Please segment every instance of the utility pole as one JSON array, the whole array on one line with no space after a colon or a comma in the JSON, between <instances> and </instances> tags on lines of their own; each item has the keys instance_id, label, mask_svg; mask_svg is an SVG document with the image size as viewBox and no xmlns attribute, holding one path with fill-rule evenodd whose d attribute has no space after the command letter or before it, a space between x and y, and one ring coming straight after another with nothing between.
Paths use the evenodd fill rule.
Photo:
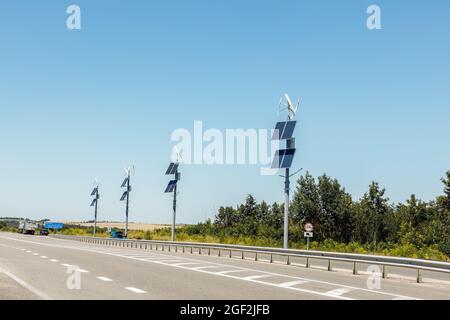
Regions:
<instances>
[{"instance_id":1,"label":"utility pole","mask_svg":"<svg viewBox=\"0 0 450 320\"><path fill-rule=\"evenodd\" d=\"M292 136L297 122L293 120L299 105L300 100L295 107L286 93L283 98L280 99L279 107L279 111L281 111L280 106L284 106L284 110L288 110L287 120L282 122L277 122L272 140L286 140L286 145L285 149L281 149L276 152L275 157L272 163L272 169L285 169L285 175L280 177L285 177L284 184L284 193L285 197L284 212L284 233L283 246L286 250L289 246L289 207L290 177L298 173L300 170L290 175L290 168L292 164L293 158L296 151L295 146L295 138Z\"/></svg>"},{"instance_id":2,"label":"utility pole","mask_svg":"<svg viewBox=\"0 0 450 320\"><path fill-rule=\"evenodd\" d=\"M99 193L99 185L97 182L96 185L91 193L91 196L95 196L90 205L95 207L94 222L93 237L97 236L96 235L97 214L98 208L98 201L100 196Z\"/></svg>"},{"instance_id":3,"label":"utility pole","mask_svg":"<svg viewBox=\"0 0 450 320\"><path fill-rule=\"evenodd\" d=\"M171 232L171 239L173 243L175 240L175 231L176 217L176 213L177 195L177 184L175 184L173 194L173 216ZM178 169L175 174L175 178L178 182Z\"/></svg>"},{"instance_id":4,"label":"utility pole","mask_svg":"<svg viewBox=\"0 0 450 320\"><path fill-rule=\"evenodd\" d=\"M176 217L177 195L177 188L178 182L180 179L180 173L178 170L179 164L179 160L180 156L177 152L177 158L176 162L171 162L167 170L166 171L165 175L174 175L174 180L170 180L164 192L169 193L173 192L173 213L171 231L171 241L174 242L175 240L175 235Z\"/></svg>"},{"instance_id":5,"label":"utility pole","mask_svg":"<svg viewBox=\"0 0 450 320\"><path fill-rule=\"evenodd\" d=\"M126 192L125 190L120 200L121 201L126 201L126 210L125 215L126 213L125 230L125 238L129 237L128 236L128 225L129 207L129 203L131 188L131 181L130 183L131 175L131 167L127 167L129 168L125 169L126 173L126 177L121 186L123 188L127 187L126 188ZM134 171L134 165L133 167L133 173Z\"/></svg>"},{"instance_id":6,"label":"utility pole","mask_svg":"<svg viewBox=\"0 0 450 320\"><path fill-rule=\"evenodd\" d=\"M285 193L285 197L284 218L284 248L287 249L289 245L288 242L288 236L289 232L288 232L289 212L289 195L290 187L289 172L289 168L286 168L285 171L285 190L284 188Z\"/></svg>"},{"instance_id":7,"label":"utility pole","mask_svg":"<svg viewBox=\"0 0 450 320\"><path fill-rule=\"evenodd\" d=\"M131 190L130 185L130 172L128 172L127 187L126 204L126 218L125 233L125 237L128 238L128 225L129 207L129 195Z\"/></svg>"}]
</instances>

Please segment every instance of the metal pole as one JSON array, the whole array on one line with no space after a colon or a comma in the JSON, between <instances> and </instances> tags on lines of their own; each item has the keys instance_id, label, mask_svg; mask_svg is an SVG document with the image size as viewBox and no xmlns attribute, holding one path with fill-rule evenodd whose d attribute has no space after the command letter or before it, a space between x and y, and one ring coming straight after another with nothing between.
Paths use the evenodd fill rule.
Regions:
<instances>
[{"instance_id":1,"label":"metal pole","mask_svg":"<svg viewBox=\"0 0 450 320\"><path fill-rule=\"evenodd\" d=\"M309 250L309 237L307 237L307 250Z\"/></svg>"},{"instance_id":2,"label":"metal pole","mask_svg":"<svg viewBox=\"0 0 450 320\"><path fill-rule=\"evenodd\" d=\"M130 184L130 172L128 172L127 190L126 207L126 217L125 234L125 238L128 238L128 220L129 206L129 202Z\"/></svg>"},{"instance_id":3,"label":"metal pole","mask_svg":"<svg viewBox=\"0 0 450 320\"><path fill-rule=\"evenodd\" d=\"M97 196L96 194L97 199L95 203L95 213L94 224L93 237L97 236L96 235L96 230L97 218L98 198L98 189L97 191Z\"/></svg>"},{"instance_id":4,"label":"metal pole","mask_svg":"<svg viewBox=\"0 0 450 320\"><path fill-rule=\"evenodd\" d=\"M285 189L284 187L285 195L285 199L284 218L284 248L287 249L288 247L288 228L289 208L289 183L290 185L289 178L289 168L286 168L285 177Z\"/></svg>"},{"instance_id":5,"label":"metal pole","mask_svg":"<svg viewBox=\"0 0 450 320\"><path fill-rule=\"evenodd\" d=\"M173 243L175 240L175 232L176 214L176 205L177 187L177 183L176 183L174 188L173 205L173 218L172 222L171 237ZM178 169L175 174L175 179L178 180Z\"/></svg>"}]
</instances>

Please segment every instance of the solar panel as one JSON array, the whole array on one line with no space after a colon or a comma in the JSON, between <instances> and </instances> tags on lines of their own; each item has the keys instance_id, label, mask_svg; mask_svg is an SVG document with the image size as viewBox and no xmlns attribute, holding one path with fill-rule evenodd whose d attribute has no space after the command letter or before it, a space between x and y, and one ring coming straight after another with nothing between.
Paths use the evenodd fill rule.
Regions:
<instances>
[{"instance_id":1,"label":"solar panel","mask_svg":"<svg viewBox=\"0 0 450 320\"><path fill-rule=\"evenodd\" d=\"M98 189L96 186L96 189L95 187L91 193L91 196L93 196L97 194L98 193Z\"/></svg>"},{"instance_id":2,"label":"solar panel","mask_svg":"<svg viewBox=\"0 0 450 320\"><path fill-rule=\"evenodd\" d=\"M121 186L121 187L125 187L127 185L128 181L128 179L130 178L126 177Z\"/></svg>"},{"instance_id":3,"label":"solar panel","mask_svg":"<svg viewBox=\"0 0 450 320\"><path fill-rule=\"evenodd\" d=\"M170 163L170 164L165 174L168 175L170 175L172 171L174 165L175 165L174 163Z\"/></svg>"},{"instance_id":4,"label":"solar panel","mask_svg":"<svg viewBox=\"0 0 450 320\"><path fill-rule=\"evenodd\" d=\"M284 130L282 136L281 134L281 139L283 140L292 138L293 132L295 128L296 124L296 121L288 121L287 123L286 121L286 126Z\"/></svg>"},{"instance_id":5,"label":"solar panel","mask_svg":"<svg viewBox=\"0 0 450 320\"><path fill-rule=\"evenodd\" d=\"M177 180L171 180L166 188L164 192L167 193L173 192L177 182Z\"/></svg>"},{"instance_id":6,"label":"solar panel","mask_svg":"<svg viewBox=\"0 0 450 320\"><path fill-rule=\"evenodd\" d=\"M286 122L277 122L275 129L273 133L272 140L280 140L280 136L281 138L286 124Z\"/></svg>"},{"instance_id":7,"label":"solar panel","mask_svg":"<svg viewBox=\"0 0 450 320\"><path fill-rule=\"evenodd\" d=\"M120 200L120 201L124 201L126 198L128 194L128 191L125 191L122 196Z\"/></svg>"},{"instance_id":8,"label":"solar panel","mask_svg":"<svg viewBox=\"0 0 450 320\"><path fill-rule=\"evenodd\" d=\"M270 167L275 168L280 168L281 166L281 165L285 152L284 148L283 150L278 150L275 154L274 161L273 159L272 166Z\"/></svg>"},{"instance_id":9,"label":"solar panel","mask_svg":"<svg viewBox=\"0 0 450 320\"><path fill-rule=\"evenodd\" d=\"M165 174L168 175L175 174L177 171L179 164L177 163L170 163L170 164Z\"/></svg>"},{"instance_id":10,"label":"solar panel","mask_svg":"<svg viewBox=\"0 0 450 320\"><path fill-rule=\"evenodd\" d=\"M93 199L90 206L92 206L90 207L94 206L97 200L98 199Z\"/></svg>"},{"instance_id":11,"label":"solar panel","mask_svg":"<svg viewBox=\"0 0 450 320\"><path fill-rule=\"evenodd\" d=\"M290 168L292 164L293 159L296 149L281 149L276 152L274 159L272 163L272 168Z\"/></svg>"},{"instance_id":12,"label":"solar panel","mask_svg":"<svg viewBox=\"0 0 450 320\"><path fill-rule=\"evenodd\" d=\"M292 164L294 156L296 149L286 149L285 152L285 154L282 161L280 169L281 168L290 168Z\"/></svg>"}]
</instances>

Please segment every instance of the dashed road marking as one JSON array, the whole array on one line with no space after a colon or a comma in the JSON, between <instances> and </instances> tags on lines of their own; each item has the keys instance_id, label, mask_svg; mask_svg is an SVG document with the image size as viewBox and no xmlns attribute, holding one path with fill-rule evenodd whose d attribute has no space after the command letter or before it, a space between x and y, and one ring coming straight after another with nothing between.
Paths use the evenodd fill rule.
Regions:
<instances>
[{"instance_id":1,"label":"dashed road marking","mask_svg":"<svg viewBox=\"0 0 450 320\"><path fill-rule=\"evenodd\" d=\"M353 290L349 288L337 288L339 289L330 290L332 291L327 291L326 294L333 296L340 296Z\"/></svg>"},{"instance_id":2,"label":"dashed road marking","mask_svg":"<svg viewBox=\"0 0 450 320\"><path fill-rule=\"evenodd\" d=\"M58 260L54 259L49 260L52 262L58 262Z\"/></svg>"},{"instance_id":3,"label":"dashed road marking","mask_svg":"<svg viewBox=\"0 0 450 320\"><path fill-rule=\"evenodd\" d=\"M215 272L215 274L222 275L224 275L229 273L240 272L244 271L246 270L239 269L237 270L228 270L219 272Z\"/></svg>"},{"instance_id":4,"label":"dashed road marking","mask_svg":"<svg viewBox=\"0 0 450 320\"><path fill-rule=\"evenodd\" d=\"M268 274L264 275L256 275L244 277L241 279L247 280L251 280L264 278L271 277L271 275L267 275Z\"/></svg>"},{"instance_id":5,"label":"dashed road marking","mask_svg":"<svg viewBox=\"0 0 450 320\"><path fill-rule=\"evenodd\" d=\"M135 293L144 294L142 293L147 293L146 291L133 287L125 287L124 289L131 291Z\"/></svg>"},{"instance_id":6,"label":"dashed road marking","mask_svg":"<svg viewBox=\"0 0 450 320\"><path fill-rule=\"evenodd\" d=\"M48 257L46 256L40 256L41 258L46 259Z\"/></svg>"},{"instance_id":7,"label":"dashed road marking","mask_svg":"<svg viewBox=\"0 0 450 320\"><path fill-rule=\"evenodd\" d=\"M105 277L100 276L95 278L97 278L97 279L107 282L111 282L112 280L112 279Z\"/></svg>"},{"instance_id":8,"label":"dashed road marking","mask_svg":"<svg viewBox=\"0 0 450 320\"><path fill-rule=\"evenodd\" d=\"M278 284L255 280L247 280L240 276L227 275L226 273L237 272L244 272L248 271L259 272L275 276L282 276L288 278L306 281L307 282L331 285L336 287L347 288L351 291L361 291L390 296L394 298L398 298L419 300L421 299L401 295L383 291L378 291L357 287L340 284L324 281L298 277L271 272L263 271L255 269L242 267L238 267L231 265L225 264L213 263L224 267L233 268L233 270L219 272L215 272L206 270L194 270L194 271L227 277L239 280L249 281L276 287L281 288ZM67 249L77 250L110 255L118 257L123 256L123 253L118 253L119 249L116 251L108 250L101 250L84 247L70 245L52 244L46 244L38 242L26 240L22 240L13 238L0 236L0 238L46 246L57 247ZM333 295L322 292L291 287L285 287L283 288L298 291L318 295L347 300L353 300L353 299L337 295ZM181 269L192 270L192 268L179 265L166 263L167 266L174 266ZM165 254L157 254L151 256L165 256L165 259L158 259L161 260L167 260L173 256L163 255ZM198 261L199 264L204 264L205 262L201 260L181 258L182 260ZM161 264L165 264L158 261L152 260L149 259L146 262ZM62 241L57 239L52 239L53 242ZM145 261L140 259L137 261Z\"/></svg>"},{"instance_id":9,"label":"dashed road marking","mask_svg":"<svg viewBox=\"0 0 450 320\"><path fill-rule=\"evenodd\" d=\"M89 271L82 269L78 269L75 271L82 273L89 273Z\"/></svg>"},{"instance_id":10,"label":"dashed road marking","mask_svg":"<svg viewBox=\"0 0 450 320\"><path fill-rule=\"evenodd\" d=\"M307 283L309 281L299 280L297 281L291 281L279 284L277 284L281 287L290 287L301 284Z\"/></svg>"}]
</instances>

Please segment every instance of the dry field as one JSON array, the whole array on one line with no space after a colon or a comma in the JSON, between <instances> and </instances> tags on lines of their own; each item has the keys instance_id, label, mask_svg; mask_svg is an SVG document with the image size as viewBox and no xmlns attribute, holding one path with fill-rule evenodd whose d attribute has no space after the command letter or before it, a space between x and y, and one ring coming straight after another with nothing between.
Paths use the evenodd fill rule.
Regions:
<instances>
[{"instance_id":1,"label":"dry field","mask_svg":"<svg viewBox=\"0 0 450 320\"><path fill-rule=\"evenodd\" d=\"M147 230L151 231L155 229L167 227L171 227L170 226L169 224L157 224L145 223L133 222L129 222L128 226L129 230L136 230L147 231ZM108 227L124 229L125 227L125 223L123 222L98 222L96 227L106 228ZM93 223L92 223L69 221L62 222L71 225L76 225L90 227L88 226L93 226ZM178 225L176 226L182 226L180 225L176 224Z\"/></svg>"}]
</instances>

